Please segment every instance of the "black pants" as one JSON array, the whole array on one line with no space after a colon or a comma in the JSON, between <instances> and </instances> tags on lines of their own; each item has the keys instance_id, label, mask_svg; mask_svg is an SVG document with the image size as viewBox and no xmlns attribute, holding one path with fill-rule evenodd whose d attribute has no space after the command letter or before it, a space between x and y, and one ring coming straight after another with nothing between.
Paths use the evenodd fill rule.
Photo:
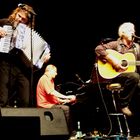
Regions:
<instances>
[{"instance_id":1,"label":"black pants","mask_svg":"<svg viewBox=\"0 0 140 140\"><path fill-rule=\"evenodd\" d=\"M71 135L72 131L74 131L75 130L73 122L73 118L71 117L73 117L71 113L70 108L68 105L55 105L51 108L61 108L64 112L66 119L68 127L70 133Z\"/></svg>"},{"instance_id":2,"label":"black pants","mask_svg":"<svg viewBox=\"0 0 140 140\"><path fill-rule=\"evenodd\" d=\"M13 96L11 94L15 91L19 98L19 106L22 107L27 107L29 104L30 88L29 81L19 68L9 60L10 61L0 61L0 106L3 107L7 105L9 96Z\"/></svg>"},{"instance_id":3,"label":"black pants","mask_svg":"<svg viewBox=\"0 0 140 140\"><path fill-rule=\"evenodd\" d=\"M138 88L139 78L139 74L134 72L130 72L132 73L123 73L118 76L114 79L113 78L113 82L119 82L123 87L123 89L121 93L120 94L119 101L120 99L120 107L125 107L129 105L131 101L132 97L136 92L137 86Z\"/></svg>"}]
</instances>

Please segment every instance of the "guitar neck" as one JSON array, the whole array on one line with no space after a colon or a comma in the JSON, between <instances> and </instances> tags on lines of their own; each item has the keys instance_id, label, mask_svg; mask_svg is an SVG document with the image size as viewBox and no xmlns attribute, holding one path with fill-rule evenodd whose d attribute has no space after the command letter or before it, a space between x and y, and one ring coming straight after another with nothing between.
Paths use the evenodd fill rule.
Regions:
<instances>
[{"instance_id":1,"label":"guitar neck","mask_svg":"<svg viewBox=\"0 0 140 140\"><path fill-rule=\"evenodd\" d=\"M136 61L136 66L140 66L140 61Z\"/></svg>"}]
</instances>

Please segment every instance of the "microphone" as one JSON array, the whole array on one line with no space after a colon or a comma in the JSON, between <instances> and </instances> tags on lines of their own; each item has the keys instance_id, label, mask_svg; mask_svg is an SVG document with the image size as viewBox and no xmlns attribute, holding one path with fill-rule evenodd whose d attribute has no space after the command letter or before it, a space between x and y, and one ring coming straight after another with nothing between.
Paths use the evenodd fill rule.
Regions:
<instances>
[{"instance_id":1,"label":"microphone","mask_svg":"<svg viewBox=\"0 0 140 140\"><path fill-rule=\"evenodd\" d=\"M140 37L134 34L132 34L132 36L138 39L140 39Z\"/></svg>"},{"instance_id":2,"label":"microphone","mask_svg":"<svg viewBox=\"0 0 140 140\"><path fill-rule=\"evenodd\" d=\"M84 83L84 82L77 73L76 75L75 73L76 78L77 76L78 81L80 81L83 85Z\"/></svg>"},{"instance_id":3,"label":"microphone","mask_svg":"<svg viewBox=\"0 0 140 140\"><path fill-rule=\"evenodd\" d=\"M19 3L18 6L19 7L23 8L25 5L26 4Z\"/></svg>"}]
</instances>

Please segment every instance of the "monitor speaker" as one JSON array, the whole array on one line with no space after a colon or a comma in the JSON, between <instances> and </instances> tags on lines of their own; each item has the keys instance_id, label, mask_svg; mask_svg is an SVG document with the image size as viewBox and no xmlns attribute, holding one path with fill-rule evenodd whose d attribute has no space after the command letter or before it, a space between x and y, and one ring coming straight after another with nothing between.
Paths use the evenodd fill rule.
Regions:
<instances>
[{"instance_id":1,"label":"monitor speaker","mask_svg":"<svg viewBox=\"0 0 140 140\"><path fill-rule=\"evenodd\" d=\"M0 125L0 131L3 135L16 137L17 135L24 136L32 137L37 138L38 136L45 137L54 137L63 136L68 137L69 133L65 116L63 110L58 108L49 109L39 108L1 108Z\"/></svg>"}]
</instances>

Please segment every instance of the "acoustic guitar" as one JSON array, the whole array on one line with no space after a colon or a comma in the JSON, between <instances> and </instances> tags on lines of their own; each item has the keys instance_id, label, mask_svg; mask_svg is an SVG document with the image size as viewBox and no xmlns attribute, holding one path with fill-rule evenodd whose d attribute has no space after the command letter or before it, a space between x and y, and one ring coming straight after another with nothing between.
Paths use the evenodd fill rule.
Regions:
<instances>
[{"instance_id":1,"label":"acoustic guitar","mask_svg":"<svg viewBox=\"0 0 140 140\"><path fill-rule=\"evenodd\" d=\"M102 62L99 58L97 62L98 69L100 76L106 79L111 79L117 77L119 74L129 72L135 72L136 68L136 65L140 65L140 61L136 61L136 59L133 53L128 53L122 54L114 50L108 49L106 51L117 59L118 59L120 63L122 66L128 68L122 72L119 72L114 69L112 65L108 62L104 63L105 62Z\"/></svg>"}]
</instances>

